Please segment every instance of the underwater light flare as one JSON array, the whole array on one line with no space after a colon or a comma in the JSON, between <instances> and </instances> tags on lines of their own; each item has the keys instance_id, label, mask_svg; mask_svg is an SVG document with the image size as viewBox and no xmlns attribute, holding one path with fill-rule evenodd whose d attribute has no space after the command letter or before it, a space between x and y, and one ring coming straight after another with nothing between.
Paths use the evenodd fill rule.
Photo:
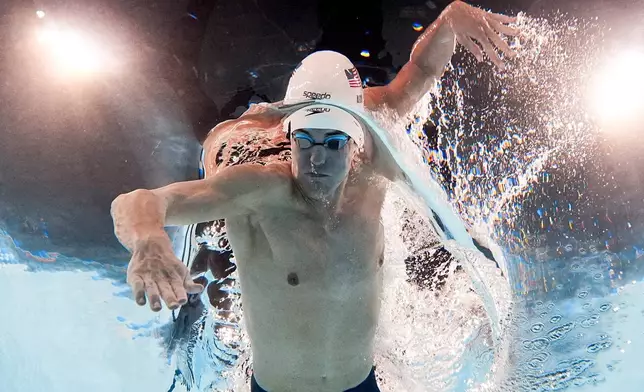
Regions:
<instances>
[{"instance_id":1,"label":"underwater light flare","mask_svg":"<svg viewBox=\"0 0 644 392\"><path fill-rule=\"evenodd\" d=\"M591 89L592 112L604 123L630 121L643 114L644 108L644 72L644 52L629 49L609 59L595 77Z\"/></svg>"},{"instance_id":2,"label":"underwater light flare","mask_svg":"<svg viewBox=\"0 0 644 392\"><path fill-rule=\"evenodd\" d=\"M94 42L86 35L78 31L67 29L59 29L52 26L48 26L41 29L37 32L37 40L42 46L44 50L52 59L58 71L67 74L89 74L99 72L105 70L108 58L103 49L98 42Z\"/></svg>"}]
</instances>

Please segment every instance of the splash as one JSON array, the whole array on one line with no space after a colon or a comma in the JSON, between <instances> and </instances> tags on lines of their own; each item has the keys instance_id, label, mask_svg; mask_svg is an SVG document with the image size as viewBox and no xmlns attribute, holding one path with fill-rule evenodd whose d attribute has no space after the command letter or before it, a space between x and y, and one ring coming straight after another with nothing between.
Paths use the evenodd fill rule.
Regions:
<instances>
[{"instance_id":1,"label":"splash","mask_svg":"<svg viewBox=\"0 0 644 392\"><path fill-rule=\"evenodd\" d=\"M576 178L586 169L601 174L597 159L598 130L592 115L586 108L586 89L599 58L603 30L595 20L581 20L557 13L546 19L535 19L520 15L518 26L524 33L510 44L518 54L503 73L495 72L488 63L477 67L469 56L448 69L445 76L411 118L391 120L391 113L381 113L379 120L394 129L407 129L408 140L398 135L396 142L408 155L414 155L431 168L433 178L441 182L453 206L468 223L473 232L493 233L494 238L509 245L530 246L529 235L540 229L558 224L557 217L547 216L545 221L526 223L523 217L536 204L551 196L539 189L553 182L553 173ZM386 390L497 390L510 386L519 390L534 388L541 390L558 378L563 385L581 381L592 360L563 361L551 375L512 378L509 358L515 359L512 336L522 324L506 281L475 252L452 243L445 244L466 274L447 267L448 283L443 291L430 296L406 283L399 253L406 252L395 245L396 231L410 230L392 222L405 217L399 211L410 206L408 198L404 207L396 206L385 213L389 223L388 246L398 250L390 258L396 289L385 293L380 359L385 365ZM574 324L565 324L546 333L550 340L564 339ZM576 188L578 205L592 204L589 197ZM474 358L468 357L474 350L467 345L485 335ZM467 309L470 318L459 318L461 309ZM468 369L469 377L461 377L463 369ZM530 358L535 364L546 358ZM508 265L512 277L515 266ZM415 150L409 147L409 140L416 146ZM449 285L459 281L458 289Z\"/></svg>"},{"instance_id":2,"label":"splash","mask_svg":"<svg viewBox=\"0 0 644 392\"><path fill-rule=\"evenodd\" d=\"M381 378L380 385L383 391L429 391L466 390L468 385L483 381L491 368L497 353L493 327L496 321L490 318L489 308L495 314L495 304L487 304L469 274L458 266L467 263L466 256L479 262L480 256L457 254L458 265L451 257L443 262L440 275L432 276L434 290L411 283L405 267L407 257L425 247L435 245L437 240L424 216L418 213L408 216L408 202L392 192L388 197L383 216L383 223L388 229L386 262L384 272L388 282L384 290L381 318L376 340L376 361ZM450 251L469 252L451 243ZM443 284L438 283L438 279L444 279Z\"/></svg>"},{"instance_id":3,"label":"splash","mask_svg":"<svg viewBox=\"0 0 644 392\"><path fill-rule=\"evenodd\" d=\"M431 96L428 108L419 112L409 128L409 133L422 150L425 159L443 183L457 209L475 226L517 229L521 226L517 220L523 208L522 201L537 191L540 183L551 181L553 171L566 167L571 172L583 170L584 165L593 165L597 147L597 126L586 108L586 90L598 61L603 33L596 21L584 21L556 13L547 19L534 19L520 14L518 24L523 34L509 43L518 55L509 62L505 72L497 72L488 64L476 66L467 54L458 65L449 68L444 79Z\"/></svg>"},{"instance_id":4,"label":"splash","mask_svg":"<svg viewBox=\"0 0 644 392\"><path fill-rule=\"evenodd\" d=\"M595 147L592 137L596 132L591 118L582 107L584 86L596 59L596 46L602 35L588 33L598 28L594 23L557 15L547 20L521 17L518 23L524 34L511 44L519 54L503 73L494 73L489 65L478 66L467 56L448 70L445 77L419 106L412 118L397 118L391 113L378 113L377 119L389 129L407 129L407 133L393 133L394 143L416 171L431 172L434 184L441 183L453 207L466 220L473 232L494 233L497 239L508 241L513 238L513 230L533 230L520 224L525 200L536 193L541 185L550 181L552 171L565 165L578 167L591 160ZM379 383L383 391L480 391L544 389L558 379L561 385L581 380L592 364L588 359L564 361L559 368L540 376L533 372L518 375L510 366L519 358L513 347L517 344L516 331L528 322L525 312L517 311L508 282L513 265L502 265L501 270L475 252L451 242L444 244L454 257L439 261L435 274L423 277L425 284L417 284L409 273L409 261L422 259L421 254L435 255L438 238L432 229L426 205L410 196L409 188L402 184L389 194L383 212L383 223L387 229L385 273L386 278L376 349ZM231 339L227 340L209 333L219 322L216 314L206 313L197 332L201 337L188 355L193 357L193 385L196 389L247 390L251 365L249 344L243 333L243 317L239 308L239 317L232 325ZM548 360L547 348L554 343L568 340L576 324L557 319L552 328L541 327L544 337L530 340L527 362L537 367ZM589 347L598 352L606 349L607 344L600 341ZM441 187L433 187L429 193L437 195ZM236 341L244 342L237 346L225 346ZM518 237L527 245L524 235Z\"/></svg>"}]
</instances>

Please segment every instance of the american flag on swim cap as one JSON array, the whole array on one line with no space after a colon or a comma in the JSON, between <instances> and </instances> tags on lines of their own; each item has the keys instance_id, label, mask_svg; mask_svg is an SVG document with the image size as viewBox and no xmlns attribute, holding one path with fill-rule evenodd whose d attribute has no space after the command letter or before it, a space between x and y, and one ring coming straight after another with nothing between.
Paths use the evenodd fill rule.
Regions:
<instances>
[{"instance_id":1,"label":"american flag on swim cap","mask_svg":"<svg viewBox=\"0 0 644 392\"><path fill-rule=\"evenodd\" d=\"M356 68L354 67L350 69L345 69L345 74L348 80L350 88L351 87L362 87L362 83L358 72Z\"/></svg>"}]
</instances>

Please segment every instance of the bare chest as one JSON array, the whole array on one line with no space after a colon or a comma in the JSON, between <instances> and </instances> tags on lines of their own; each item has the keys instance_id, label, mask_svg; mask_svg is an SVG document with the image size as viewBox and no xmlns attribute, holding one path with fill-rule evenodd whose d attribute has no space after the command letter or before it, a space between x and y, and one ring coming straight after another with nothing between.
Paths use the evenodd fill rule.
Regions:
<instances>
[{"instance_id":1,"label":"bare chest","mask_svg":"<svg viewBox=\"0 0 644 392\"><path fill-rule=\"evenodd\" d=\"M383 247L383 236L378 214L356 211L340 214L336 218L321 221L301 213L290 211L282 211L282 213L264 217L257 222L265 238L272 255L271 265L261 266L272 270L268 274L277 273L281 277L287 277L287 282L291 285L330 285L354 284L374 276L381 266L381 258Z\"/></svg>"}]
</instances>

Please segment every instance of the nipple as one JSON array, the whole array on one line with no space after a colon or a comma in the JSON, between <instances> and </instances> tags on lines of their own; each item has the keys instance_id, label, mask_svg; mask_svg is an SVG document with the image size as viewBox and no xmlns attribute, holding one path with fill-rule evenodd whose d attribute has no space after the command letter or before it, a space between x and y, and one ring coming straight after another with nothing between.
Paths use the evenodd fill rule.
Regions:
<instances>
[{"instance_id":1,"label":"nipple","mask_svg":"<svg viewBox=\"0 0 644 392\"><path fill-rule=\"evenodd\" d=\"M299 279L296 273L289 273L287 277L287 282L292 286L297 286L299 283Z\"/></svg>"}]
</instances>

